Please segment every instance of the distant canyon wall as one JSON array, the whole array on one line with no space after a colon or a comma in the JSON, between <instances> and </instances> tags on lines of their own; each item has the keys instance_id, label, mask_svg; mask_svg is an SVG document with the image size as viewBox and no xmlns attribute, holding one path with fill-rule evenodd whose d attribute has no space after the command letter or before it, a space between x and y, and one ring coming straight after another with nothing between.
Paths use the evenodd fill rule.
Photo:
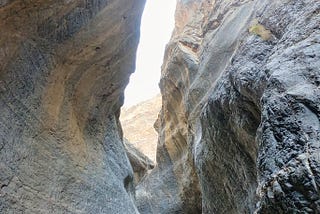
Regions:
<instances>
[{"instance_id":1,"label":"distant canyon wall","mask_svg":"<svg viewBox=\"0 0 320 214\"><path fill-rule=\"evenodd\" d=\"M141 102L133 106L128 107L124 106L121 110L120 120L122 127L124 136L130 143L154 162L156 162L156 152L158 137L158 135L155 129L154 124L157 119L159 112L161 108L162 100L160 94L147 100Z\"/></svg>"}]
</instances>

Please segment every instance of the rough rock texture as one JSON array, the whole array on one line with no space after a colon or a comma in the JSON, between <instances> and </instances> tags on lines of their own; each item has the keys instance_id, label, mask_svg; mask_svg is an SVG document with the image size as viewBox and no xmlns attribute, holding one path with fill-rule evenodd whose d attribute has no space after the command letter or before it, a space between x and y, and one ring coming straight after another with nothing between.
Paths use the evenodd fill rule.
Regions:
<instances>
[{"instance_id":1,"label":"rough rock texture","mask_svg":"<svg viewBox=\"0 0 320 214\"><path fill-rule=\"evenodd\" d=\"M157 167L138 185L136 194L138 210L142 213L197 213L201 212L201 196L199 184L193 163L192 153L189 152L187 141L187 136L188 132L186 107L184 101L190 102L184 99L184 89L188 90L187 79L184 79L189 71L188 69L193 67L195 73L197 66L197 60L193 51L192 42L197 39L190 38L198 29L200 20L194 20L193 17L200 17L204 14L198 14L200 5L198 1L179 1L176 10L176 28L170 43L168 44L162 68L162 77L160 85L162 96L162 108L156 125L159 136L157 151Z\"/></svg>"},{"instance_id":2,"label":"rough rock texture","mask_svg":"<svg viewBox=\"0 0 320 214\"><path fill-rule=\"evenodd\" d=\"M320 93L319 89L320 79L320 2L316 0L235 0L225 1L201 0L197 1L179 0L176 13L176 28L166 50L160 85L163 101L162 109L159 119L159 141L157 155L157 168L137 186L137 205L141 213L315 213L319 213L320 163L319 152L320 130Z\"/></svg>"},{"instance_id":3,"label":"rough rock texture","mask_svg":"<svg viewBox=\"0 0 320 214\"><path fill-rule=\"evenodd\" d=\"M120 121L122 126L123 132L124 137L128 139L130 143L140 151L154 162L156 161L156 149L157 147L158 135L154 127L154 124L157 119L158 114L161 108L161 98L160 93L159 95L130 107L122 107L121 110Z\"/></svg>"},{"instance_id":4,"label":"rough rock texture","mask_svg":"<svg viewBox=\"0 0 320 214\"><path fill-rule=\"evenodd\" d=\"M154 162L141 152L126 139L124 139L125 148L130 162L134 172L134 180L135 184L138 184L141 180L150 170L154 168Z\"/></svg>"},{"instance_id":5,"label":"rough rock texture","mask_svg":"<svg viewBox=\"0 0 320 214\"><path fill-rule=\"evenodd\" d=\"M201 140L197 146L195 155L203 192L203 213L219 212L238 213L253 212L257 201L257 213L320 213L319 198L319 184L320 175L318 170L320 162L319 155L319 119L320 93L319 89L320 67L320 27L320 5L319 1L256 1L253 8L252 18L257 20L273 34L268 41L258 35L251 35L247 32L241 36L236 48L226 67L210 93L210 98L201 115ZM256 178L258 174L258 186L257 191L259 198L255 199ZM250 9L250 1L242 6ZM220 199L214 201L213 195Z\"/></svg>"},{"instance_id":6,"label":"rough rock texture","mask_svg":"<svg viewBox=\"0 0 320 214\"><path fill-rule=\"evenodd\" d=\"M15 0L11 1L0 1L0 164L0 213L138 213L132 199L133 189L133 172L123 146L121 129L118 119L124 88L135 65L135 54L139 36L139 26L144 0L76 0L72 1L62 0L32 0L28 1Z\"/></svg>"},{"instance_id":7,"label":"rough rock texture","mask_svg":"<svg viewBox=\"0 0 320 214\"><path fill-rule=\"evenodd\" d=\"M178 213L189 214L202 213L320 213L320 50L320 0L178 0L176 15L176 27L166 50L160 84L163 100L161 112L155 126L159 134L157 152L157 165L153 171L142 179L136 189L136 206L133 202L133 172L129 157L139 181L150 165L137 151L122 143L122 131L118 120L123 97L123 90L134 67L135 52L138 40L140 19L144 1L118 0L55 0L0 0L0 213L139 213L153 214Z\"/></svg>"}]
</instances>

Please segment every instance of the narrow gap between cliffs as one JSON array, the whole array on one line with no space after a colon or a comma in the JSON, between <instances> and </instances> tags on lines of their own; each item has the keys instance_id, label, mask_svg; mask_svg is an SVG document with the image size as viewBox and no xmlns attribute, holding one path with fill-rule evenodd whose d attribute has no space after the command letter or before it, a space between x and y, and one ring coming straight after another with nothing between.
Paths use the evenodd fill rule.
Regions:
<instances>
[{"instance_id":1,"label":"narrow gap between cliffs","mask_svg":"<svg viewBox=\"0 0 320 214\"><path fill-rule=\"evenodd\" d=\"M131 75L130 82L125 91L125 102L122 108L120 118L124 135L124 142L127 150L128 156L131 162L139 162L140 167L136 164L132 164L135 172L141 168L145 167L148 169L153 168L156 162L156 152L158 135L154 128L154 124L161 108L161 97L158 84L160 79L161 67L166 44L169 42L174 26L174 14L176 2L171 0L163 0L159 1L147 1L145 7L141 24L140 41L137 53L136 69L135 73ZM140 160L131 160L136 158Z\"/></svg>"}]
</instances>

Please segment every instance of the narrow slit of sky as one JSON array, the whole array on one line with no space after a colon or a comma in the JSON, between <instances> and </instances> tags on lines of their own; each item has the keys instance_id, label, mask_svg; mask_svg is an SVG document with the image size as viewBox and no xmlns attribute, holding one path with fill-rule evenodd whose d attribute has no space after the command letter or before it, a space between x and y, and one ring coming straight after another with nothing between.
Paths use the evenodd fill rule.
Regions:
<instances>
[{"instance_id":1,"label":"narrow slit of sky","mask_svg":"<svg viewBox=\"0 0 320 214\"><path fill-rule=\"evenodd\" d=\"M142 18L141 26L140 41L137 52L136 68L135 73L131 75L129 84L125 91L125 106L128 107L153 97L160 92L158 84L160 79L161 68L165 47L169 40L174 27L174 13L176 4L176 0L147 0Z\"/></svg>"}]
</instances>

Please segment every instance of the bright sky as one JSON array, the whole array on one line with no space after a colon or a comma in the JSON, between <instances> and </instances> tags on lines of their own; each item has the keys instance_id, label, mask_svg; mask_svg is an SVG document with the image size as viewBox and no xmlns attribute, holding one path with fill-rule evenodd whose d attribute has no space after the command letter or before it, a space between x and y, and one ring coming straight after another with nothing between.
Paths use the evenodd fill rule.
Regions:
<instances>
[{"instance_id":1,"label":"bright sky","mask_svg":"<svg viewBox=\"0 0 320 214\"><path fill-rule=\"evenodd\" d=\"M158 84L160 77L161 67L166 43L169 41L174 25L174 13L176 4L176 0L147 0L142 18L140 38L140 43L137 52L137 56L136 69L135 73L131 75L130 82L125 91L125 106L131 106L148 99L151 98L160 92Z\"/></svg>"}]
</instances>

